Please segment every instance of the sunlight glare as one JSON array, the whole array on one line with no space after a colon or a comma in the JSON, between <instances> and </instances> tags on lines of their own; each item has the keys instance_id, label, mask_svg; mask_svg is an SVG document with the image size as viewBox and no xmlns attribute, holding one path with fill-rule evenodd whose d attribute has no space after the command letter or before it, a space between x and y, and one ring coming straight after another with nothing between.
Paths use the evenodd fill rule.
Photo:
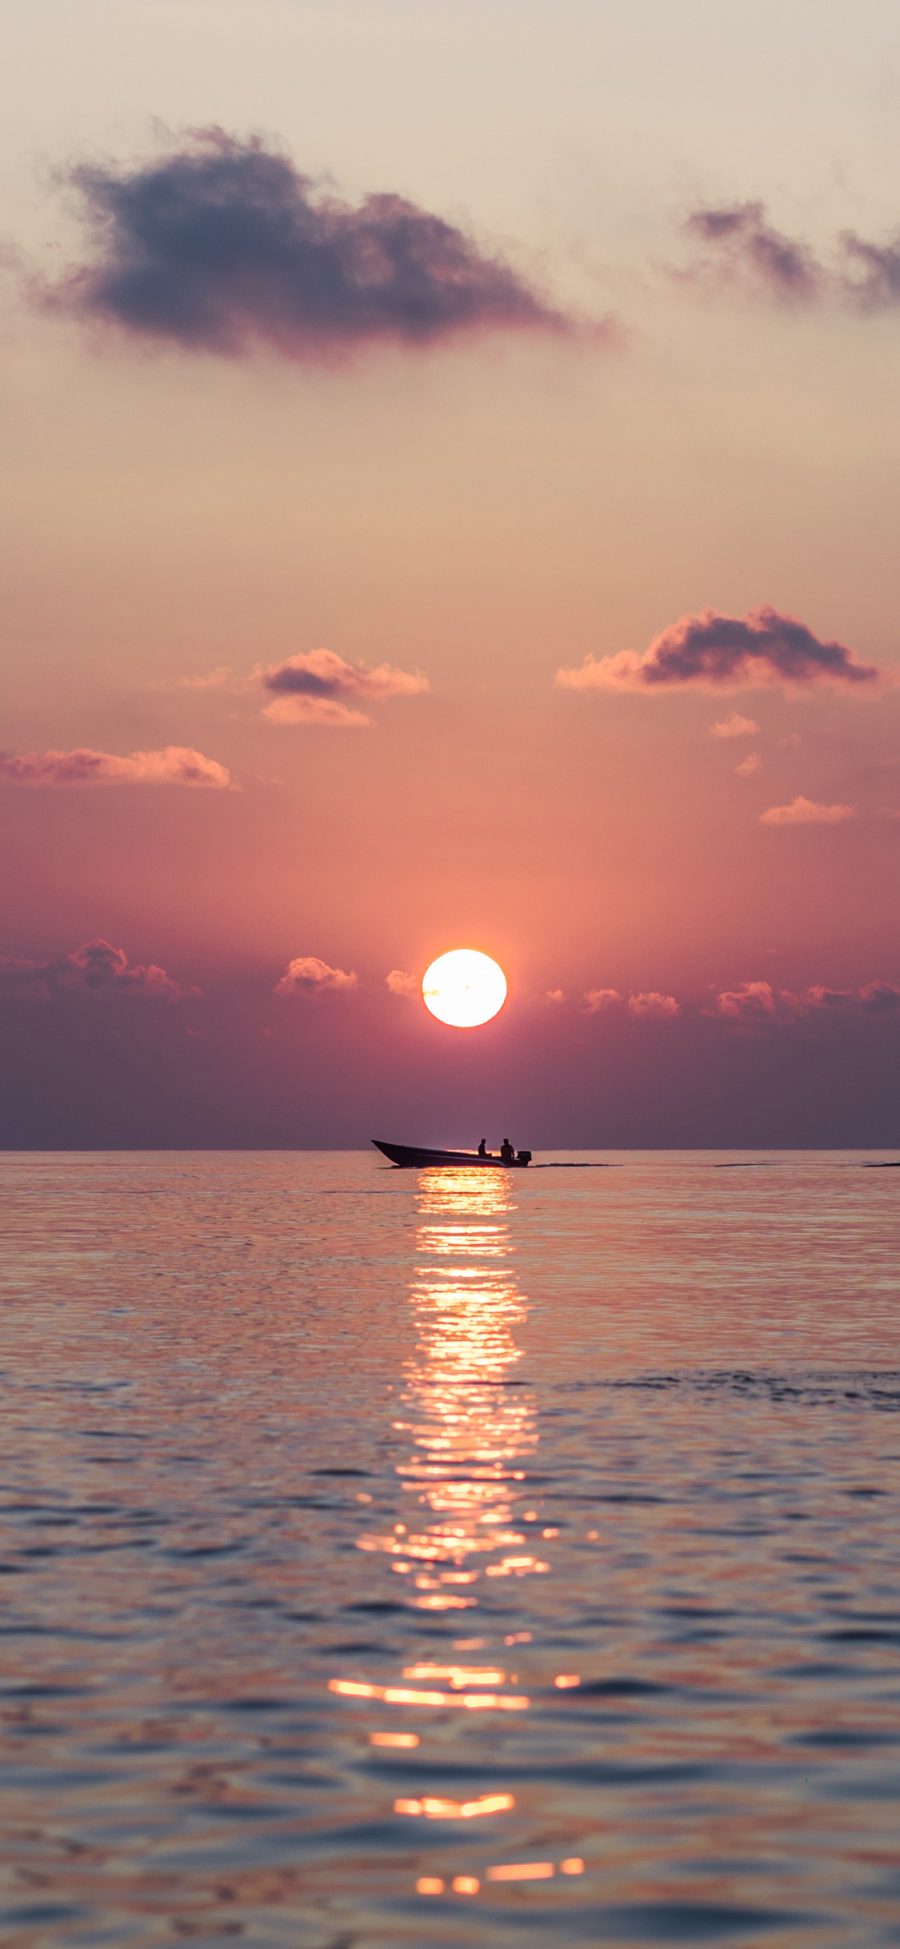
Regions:
<instances>
[{"instance_id":1,"label":"sunlight glare","mask_svg":"<svg viewBox=\"0 0 900 1949\"><path fill-rule=\"evenodd\" d=\"M470 1028L482 1025L496 1016L507 998L507 980L498 963L486 954L474 949L457 949L446 952L431 963L422 979L423 1000L430 1013L446 1025L458 1028Z\"/></svg>"}]
</instances>

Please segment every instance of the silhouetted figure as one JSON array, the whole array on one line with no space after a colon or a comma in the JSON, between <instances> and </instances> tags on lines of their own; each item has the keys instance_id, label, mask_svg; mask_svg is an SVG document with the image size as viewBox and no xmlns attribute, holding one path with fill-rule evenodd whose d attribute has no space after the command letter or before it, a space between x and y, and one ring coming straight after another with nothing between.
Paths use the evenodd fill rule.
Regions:
<instances>
[{"instance_id":1,"label":"silhouetted figure","mask_svg":"<svg viewBox=\"0 0 900 1949\"><path fill-rule=\"evenodd\" d=\"M504 1137L500 1150L500 1159L505 1163L511 1162L515 1156L515 1151L508 1138Z\"/></svg>"},{"instance_id":2,"label":"silhouetted figure","mask_svg":"<svg viewBox=\"0 0 900 1949\"><path fill-rule=\"evenodd\" d=\"M483 1136L479 1143L478 1148L477 1155L484 1158L487 1154L486 1141Z\"/></svg>"}]
</instances>

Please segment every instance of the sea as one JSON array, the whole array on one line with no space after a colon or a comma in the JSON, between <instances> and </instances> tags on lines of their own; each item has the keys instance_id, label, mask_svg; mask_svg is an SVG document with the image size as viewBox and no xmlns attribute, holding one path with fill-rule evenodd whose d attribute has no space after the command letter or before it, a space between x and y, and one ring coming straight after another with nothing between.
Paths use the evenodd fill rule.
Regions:
<instances>
[{"instance_id":1,"label":"sea","mask_svg":"<svg viewBox=\"0 0 900 1949\"><path fill-rule=\"evenodd\" d=\"M0 1159L0 1792L3 1938L16 1949L241 1944L263 1949L500 1949L585 1944L861 1949L900 1943L900 1175L877 1153L542 1153L528 1171L397 1171L370 1153L5 1154Z\"/></svg>"}]
</instances>

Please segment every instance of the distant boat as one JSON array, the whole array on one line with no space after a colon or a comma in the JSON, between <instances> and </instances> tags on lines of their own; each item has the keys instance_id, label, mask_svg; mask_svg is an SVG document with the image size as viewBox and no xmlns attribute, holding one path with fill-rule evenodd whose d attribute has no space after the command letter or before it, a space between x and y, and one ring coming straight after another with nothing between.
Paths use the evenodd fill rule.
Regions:
<instances>
[{"instance_id":1,"label":"distant boat","mask_svg":"<svg viewBox=\"0 0 900 1949\"><path fill-rule=\"evenodd\" d=\"M373 1144L395 1165L405 1168L439 1167L464 1168L476 1167L499 1168L524 1168L531 1162L532 1154L530 1150L520 1150L507 1160L496 1154L449 1150L436 1150L391 1143L372 1139Z\"/></svg>"}]
</instances>

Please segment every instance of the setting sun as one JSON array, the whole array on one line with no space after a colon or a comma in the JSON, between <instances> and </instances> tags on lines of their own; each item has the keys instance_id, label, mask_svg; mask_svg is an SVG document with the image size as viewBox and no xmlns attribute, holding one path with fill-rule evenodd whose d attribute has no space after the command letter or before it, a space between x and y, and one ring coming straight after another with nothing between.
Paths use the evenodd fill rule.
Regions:
<instances>
[{"instance_id":1,"label":"setting sun","mask_svg":"<svg viewBox=\"0 0 900 1949\"><path fill-rule=\"evenodd\" d=\"M440 956L427 968L422 981L422 995L428 1010L441 1022L457 1028L470 1028L484 1024L499 1012L507 997L507 980L498 963L482 952L470 949L455 949Z\"/></svg>"}]
</instances>

